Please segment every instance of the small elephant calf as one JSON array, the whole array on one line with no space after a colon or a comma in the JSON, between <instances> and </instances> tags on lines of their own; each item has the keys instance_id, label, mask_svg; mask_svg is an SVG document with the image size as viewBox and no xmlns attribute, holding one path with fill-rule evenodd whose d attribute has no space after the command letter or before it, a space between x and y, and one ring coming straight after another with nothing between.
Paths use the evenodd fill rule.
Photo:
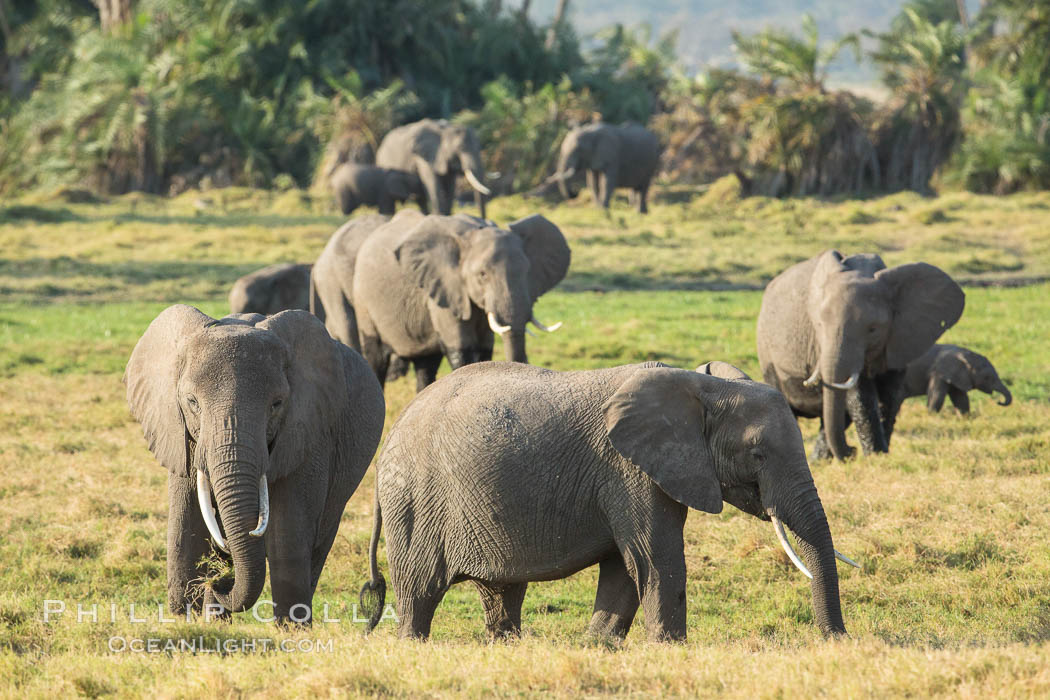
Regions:
<instances>
[{"instance_id":1,"label":"small elephant calf","mask_svg":"<svg viewBox=\"0 0 1050 700\"><path fill-rule=\"evenodd\" d=\"M425 195L420 178L414 173L407 171L353 163L343 163L336 168L331 176L330 181L333 192L343 214L348 215L362 204L377 207L381 214L393 215L397 203L413 199L420 203L421 207L425 206Z\"/></svg>"},{"instance_id":2,"label":"small elephant calf","mask_svg":"<svg viewBox=\"0 0 1050 700\"><path fill-rule=\"evenodd\" d=\"M282 263L268 266L239 278L229 292L230 313L256 313L264 315L272 315L281 311L294 309L309 310L311 264Z\"/></svg>"},{"instance_id":3,"label":"small elephant calf","mask_svg":"<svg viewBox=\"0 0 1050 700\"><path fill-rule=\"evenodd\" d=\"M904 398L926 395L928 411L939 413L947 396L962 415L969 412L968 390L977 389L990 395L998 391L1003 398L998 405L1007 406L1012 403L1012 394L1002 381L992 363L984 356L961 346L945 344L932 345L926 353L908 365L902 390Z\"/></svg>"}]
</instances>

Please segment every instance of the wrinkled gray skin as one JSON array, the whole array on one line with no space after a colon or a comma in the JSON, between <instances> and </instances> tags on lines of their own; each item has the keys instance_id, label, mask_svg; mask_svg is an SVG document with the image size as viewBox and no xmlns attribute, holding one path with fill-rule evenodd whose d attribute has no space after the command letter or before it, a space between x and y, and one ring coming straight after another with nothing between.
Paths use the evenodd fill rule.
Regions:
<instances>
[{"instance_id":1,"label":"wrinkled gray skin","mask_svg":"<svg viewBox=\"0 0 1050 700\"><path fill-rule=\"evenodd\" d=\"M376 162L378 166L412 172L418 176L427 195L428 205L420 204L423 213L451 214L456 178L470 170L479 182L484 182L485 171L481 158L480 143L475 131L469 127L451 124L446 121L427 119L392 129L383 139L376 154ZM470 183L475 192L475 201L481 217L485 218L485 194Z\"/></svg>"},{"instance_id":2,"label":"wrinkled gray skin","mask_svg":"<svg viewBox=\"0 0 1050 700\"><path fill-rule=\"evenodd\" d=\"M393 214L397 204L411 199L423 206L426 195L419 177L413 172L354 163L343 163L334 170L330 178L333 194L343 214L348 215L361 205L375 206L381 214Z\"/></svg>"},{"instance_id":3,"label":"wrinkled gray skin","mask_svg":"<svg viewBox=\"0 0 1050 700\"><path fill-rule=\"evenodd\" d=\"M686 636L686 573L683 533L688 508L718 514L726 501L764 520L774 514L796 533L801 555L811 572L815 620L824 634L844 634L831 532L809 469L799 428L781 393L745 378L724 379L716 375L747 376L725 363L711 363L694 372L649 363L592 371L560 372L524 365L485 362L453 372L416 397L391 430L377 464L377 508L371 550L372 579L362 590L362 601L378 593L368 605L375 624L386 587L376 564L376 545L383 522L402 636L427 638L435 609L450 585L469 579L480 589L488 632L496 636L519 633L522 603L528 582L559 579L598 563L600 571L590 633L603 636L625 637L640 603L651 640L683 640Z\"/></svg>"},{"instance_id":4,"label":"wrinkled gray skin","mask_svg":"<svg viewBox=\"0 0 1050 700\"><path fill-rule=\"evenodd\" d=\"M878 255L858 255L845 258L837 251L830 250L786 270L771 281L764 294L757 324L757 352L765 381L783 392L797 417L821 418L822 429L810 459L844 459L853 453L844 437L849 420L856 423L859 437L864 453L887 452L900 401L899 390L907 364L924 354L944 332L958 320L964 308L964 292L944 271L922 262L887 269ZM846 384L853 374L860 375L855 387L847 390L832 388L828 383ZM816 371L818 375L812 387L804 384Z\"/></svg>"},{"instance_id":5,"label":"wrinkled gray skin","mask_svg":"<svg viewBox=\"0 0 1050 700\"><path fill-rule=\"evenodd\" d=\"M510 223L506 230L496 227L492 222L462 215L447 217L404 210L365 239L357 255L351 296L359 331L362 353L382 382L386 380L391 354L414 362L418 391L434 381L443 355L453 368L491 358L495 338L486 315L491 312L499 325L511 327L503 336L507 361L526 362L525 329L537 299L566 276L571 251L557 226L538 214Z\"/></svg>"},{"instance_id":6,"label":"wrinkled gray skin","mask_svg":"<svg viewBox=\"0 0 1050 700\"><path fill-rule=\"evenodd\" d=\"M174 305L162 312L150 325L134 349L124 375L129 405L158 461L168 469L167 583L169 608L176 614L217 602L229 613L251 609L263 589L269 560L274 616L279 620L309 620L313 594L346 503L361 480L378 445L385 413L382 391L362 357L330 338L322 324L305 310L286 311L274 316L238 315L216 321L190 306ZM213 547L198 501L197 476L200 470L207 474L235 573L233 580L221 579L199 596L195 588L210 572L198 563ZM260 515L260 476L269 484L270 523L263 536L252 536ZM272 614L268 605L258 612L264 616Z\"/></svg>"},{"instance_id":7,"label":"wrinkled gray skin","mask_svg":"<svg viewBox=\"0 0 1050 700\"><path fill-rule=\"evenodd\" d=\"M969 413L969 399L966 392L976 389L990 395L998 391L1003 397L998 405L1009 406L1012 402L1012 394L1000 378L992 363L984 356L966 348L955 345L939 344L934 346L922 356L908 365L902 387L903 398L926 395L928 410L932 413L940 411L947 397L962 415Z\"/></svg>"},{"instance_id":8,"label":"wrinkled gray skin","mask_svg":"<svg viewBox=\"0 0 1050 700\"><path fill-rule=\"evenodd\" d=\"M309 310L311 264L282 263L268 266L242 277L235 282L229 294L230 313L256 313L264 315L272 315L284 310L298 309Z\"/></svg>"},{"instance_id":9,"label":"wrinkled gray skin","mask_svg":"<svg viewBox=\"0 0 1050 700\"><path fill-rule=\"evenodd\" d=\"M600 122L572 129L562 142L556 175L562 194L566 199L571 197L568 182L577 172L586 171L588 185L593 193L595 202L602 208L608 208L614 189L618 187L630 188L639 212L647 213L647 196L650 183L657 170L661 149L657 135L636 123L617 126Z\"/></svg>"}]
</instances>

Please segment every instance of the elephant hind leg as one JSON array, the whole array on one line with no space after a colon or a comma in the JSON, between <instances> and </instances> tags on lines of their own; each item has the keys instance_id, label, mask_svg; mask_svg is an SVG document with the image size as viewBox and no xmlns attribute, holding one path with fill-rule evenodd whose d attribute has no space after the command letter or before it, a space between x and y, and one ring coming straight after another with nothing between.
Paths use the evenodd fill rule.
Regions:
<instances>
[{"instance_id":1,"label":"elephant hind leg","mask_svg":"<svg viewBox=\"0 0 1050 700\"><path fill-rule=\"evenodd\" d=\"M600 637L624 638L629 631L639 606L639 601L636 584L629 574L622 558L617 554L600 562L599 579L593 614L588 629L590 634Z\"/></svg>"},{"instance_id":2,"label":"elephant hind leg","mask_svg":"<svg viewBox=\"0 0 1050 700\"><path fill-rule=\"evenodd\" d=\"M649 184L647 183L638 188L638 210L640 214L648 214L647 198L648 194Z\"/></svg>"},{"instance_id":3,"label":"elephant hind leg","mask_svg":"<svg viewBox=\"0 0 1050 700\"><path fill-rule=\"evenodd\" d=\"M966 392L953 386L949 386L948 391L948 395L954 407L963 415L968 415L970 408L970 403Z\"/></svg>"},{"instance_id":4,"label":"elephant hind leg","mask_svg":"<svg viewBox=\"0 0 1050 700\"><path fill-rule=\"evenodd\" d=\"M444 356L440 354L414 358L413 363L416 374L416 393L420 392L428 386L436 381L438 369Z\"/></svg>"},{"instance_id":5,"label":"elephant hind leg","mask_svg":"<svg viewBox=\"0 0 1050 700\"><path fill-rule=\"evenodd\" d=\"M490 636L494 638L504 638L519 635L521 628L521 610L528 583L494 585L475 580L474 582L478 588L484 610L487 630Z\"/></svg>"},{"instance_id":6,"label":"elephant hind leg","mask_svg":"<svg viewBox=\"0 0 1050 700\"><path fill-rule=\"evenodd\" d=\"M404 590L396 590L399 618L399 637L404 638L411 638L423 640L429 638L433 618L436 610L448 589L448 584L437 586L432 581L430 587L426 591Z\"/></svg>"}]
</instances>

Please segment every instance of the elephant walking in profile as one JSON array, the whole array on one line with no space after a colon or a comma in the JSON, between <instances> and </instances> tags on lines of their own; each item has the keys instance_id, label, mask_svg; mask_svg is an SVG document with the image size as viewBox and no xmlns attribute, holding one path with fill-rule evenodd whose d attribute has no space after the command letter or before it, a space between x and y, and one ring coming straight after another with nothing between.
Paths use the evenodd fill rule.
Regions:
<instances>
[{"instance_id":1,"label":"elephant walking in profile","mask_svg":"<svg viewBox=\"0 0 1050 700\"><path fill-rule=\"evenodd\" d=\"M424 215L412 210L404 210L366 237L357 252L350 296L364 357L384 383L393 355L414 362L418 391L434 381L443 356L447 357L453 369L474 362L491 359L495 334L502 336L507 361L526 362L525 340L526 324L531 323L541 330L556 330L558 324L548 329L532 314L535 301L564 278L569 266L570 250L559 228L541 215L529 216L501 228L486 220L462 215L452 216Z\"/></svg>"},{"instance_id":2,"label":"elephant walking in profile","mask_svg":"<svg viewBox=\"0 0 1050 700\"><path fill-rule=\"evenodd\" d=\"M572 129L562 142L555 178L565 199L570 199L569 180L579 172L584 171L595 201L600 207L608 209L613 192L618 187L631 188L639 213L648 213L647 198L651 181L657 171L661 150L659 140L653 132L637 124L612 125L601 122Z\"/></svg>"},{"instance_id":3,"label":"elephant walking in profile","mask_svg":"<svg viewBox=\"0 0 1050 700\"><path fill-rule=\"evenodd\" d=\"M308 624L312 616L312 598L346 504L361 480L378 445L386 412L381 387L360 355L332 339L320 322L306 311L287 311L268 317L253 314L214 319L187 305L172 305L150 324L133 350L124 374L129 406L157 460L168 469L167 587L169 608L176 613L203 609L211 616L215 603L227 613L251 609L263 591L269 561L274 617ZM201 593L196 592L211 572L204 559L215 547L232 567L233 574L211 584Z\"/></svg>"},{"instance_id":4,"label":"elephant walking in profile","mask_svg":"<svg viewBox=\"0 0 1050 700\"><path fill-rule=\"evenodd\" d=\"M439 120L427 119L392 129L383 139L376 154L376 166L414 173L418 177L426 194L428 205L420 204L423 213L451 214L457 176L463 175L473 189L480 216L485 218L485 197L492 193L482 182L485 172L481 158L480 141L472 128Z\"/></svg>"},{"instance_id":5,"label":"elephant walking in profile","mask_svg":"<svg viewBox=\"0 0 1050 700\"><path fill-rule=\"evenodd\" d=\"M311 264L282 263L268 266L242 277L235 282L229 294L230 313L256 313L264 315L272 315L284 310L300 309L305 310L309 309Z\"/></svg>"},{"instance_id":6,"label":"elephant walking in profile","mask_svg":"<svg viewBox=\"0 0 1050 700\"><path fill-rule=\"evenodd\" d=\"M376 560L379 535L384 522L391 581L396 594L401 637L428 637L436 607L452 584L471 580L480 591L488 632L496 637L520 632L522 602L529 582L560 579L598 563L600 570L590 632L602 636L625 637L640 605L652 640L681 640L686 638L686 565L682 532L689 509L719 514L725 501L774 525L778 538L798 567L812 578L813 615L825 635L845 635L832 535L808 465L799 428L782 394L723 363L708 363L695 372L649 363L590 371L560 372L519 364L480 363L447 375L412 401L390 431L377 464L377 503L370 553L371 578L360 595L374 628L382 611L385 585ZM781 522L796 532L804 565L788 543Z\"/></svg>"},{"instance_id":7,"label":"elephant walking in profile","mask_svg":"<svg viewBox=\"0 0 1050 700\"><path fill-rule=\"evenodd\" d=\"M783 392L797 417L821 418L821 430L811 459L846 459L852 452L844 437L850 419L855 423L864 453L887 452L900 402L900 388L908 363L923 355L961 316L966 298L961 288L944 271L922 262L887 268L878 255L842 256L838 251L830 250L787 269L771 281L764 292L757 324L757 352L765 381Z\"/></svg>"},{"instance_id":8,"label":"elephant walking in profile","mask_svg":"<svg viewBox=\"0 0 1050 700\"><path fill-rule=\"evenodd\" d=\"M334 170L330 178L330 183L336 200L343 214L349 216L359 205L369 205L377 208L380 214L392 215L398 203L410 200L414 200L422 205L425 201L426 194L419 178L414 172L354 163L343 163Z\"/></svg>"},{"instance_id":9,"label":"elephant walking in profile","mask_svg":"<svg viewBox=\"0 0 1050 700\"><path fill-rule=\"evenodd\" d=\"M969 412L969 399L966 392L976 389L990 395L997 392L1003 396L1000 406L1009 406L1012 402L1012 394L1000 378L994 366L985 356L959 345L933 345L924 355L908 364L902 388L902 399L917 396L927 395L927 408L932 413L940 412L946 398L964 415Z\"/></svg>"}]
</instances>

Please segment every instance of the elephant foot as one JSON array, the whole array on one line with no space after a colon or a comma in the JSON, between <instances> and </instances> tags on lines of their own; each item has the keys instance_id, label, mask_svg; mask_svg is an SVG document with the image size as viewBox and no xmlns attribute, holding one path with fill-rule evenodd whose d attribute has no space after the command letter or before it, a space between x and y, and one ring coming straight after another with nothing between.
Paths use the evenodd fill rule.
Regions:
<instances>
[{"instance_id":1,"label":"elephant foot","mask_svg":"<svg viewBox=\"0 0 1050 700\"><path fill-rule=\"evenodd\" d=\"M204 601L202 611L205 622L230 622L233 614L217 601L214 592L210 586L205 589Z\"/></svg>"}]
</instances>

